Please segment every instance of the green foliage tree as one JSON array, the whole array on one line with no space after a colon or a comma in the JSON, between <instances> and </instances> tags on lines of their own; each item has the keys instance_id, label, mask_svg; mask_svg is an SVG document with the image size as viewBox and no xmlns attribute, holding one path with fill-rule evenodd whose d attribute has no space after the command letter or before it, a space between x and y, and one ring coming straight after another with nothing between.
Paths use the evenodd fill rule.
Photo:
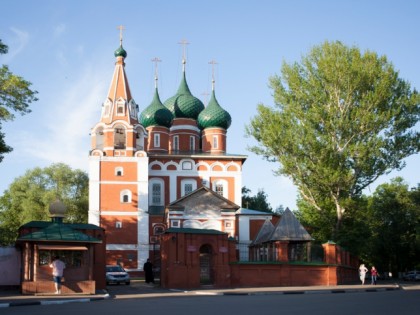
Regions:
<instances>
[{"instance_id":1,"label":"green foliage tree","mask_svg":"<svg viewBox=\"0 0 420 315\"><path fill-rule=\"evenodd\" d=\"M30 113L29 104L38 100L35 95L39 92L30 89L31 83L25 80L21 77L13 74L9 69L7 65L3 65L0 69L0 130L1 132L1 123L4 121L12 121L15 117L14 113L19 113L22 115ZM11 152L12 148L6 144L4 139L5 135L0 132L0 163L3 160L4 154ZM8 51L8 46L2 43L0 38L0 54L6 54Z\"/></svg>"},{"instance_id":2,"label":"green foliage tree","mask_svg":"<svg viewBox=\"0 0 420 315\"><path fill-rule=\"evenodd\" d=\"M88 175L84 172L80 170L73 170L68 166L64 164L58 163L42 169L40 168L29 170L22 176L14 180L14 181L4 193L0 200L0 244L5 245L13 244L16 238L18 228L27 222L41 220L49 220L49 207L52 202L58 198L67 206L65 222L73 223L87 223L88 215Z\"/></svg>"},{"instance_id":3,"label":"green foliage tree","mask_svg":"<svg viewBox=\"0 0 420 315\"><path fill-rule=\"evenodd\" d=\"M264 212L272 212L272 208L271 206L267 200L267 195L263 189L260 189L257 194L258 195L251 196L251 190L244 186L243 188L242 186L242 205L247 208Z\"/></svg>"},{"instance_id":4,"label":"green foliage tree","mask_svg":"<svg viewBox=\"0 0 420 315\"><path fill-rule=\"evenodd\" d=\"M420 261L420 244L419 240L420 208L420 186L411 190L405 182L399 177L388 183L378 186L373 195L369 200L368 215L368 222L372 236L366 239L366 249L370 252L365 254L370 258L371 262L384 271L392 271L394 275L399 271L405 271L416 268Z\"/></svg>"},{"instance_id":5,"label":"green foliage tree","mask_svg":"<svg viewBox=\"0 0 420 315\"><path fill-rule=\"evenodd\" d=\"M313 48L307 56L302 57L301 63L288 64L284 62L281 69L281 76L275 76L270 79L271 87L274 91L275 108L259 104L258 113L246 128L247 135L255 138L259 144L249 149L271 161L279 162L278 174L290 177L298 189L301 197L320 212L327 198L327 205L333 204L336 218L332 238L337 237L346 212L346 204L361 195L363 190L380 176L392 170L404 167L404 158L420 151L420 132L413 129L420 117L420 96L416 90L411 90L409 83L398 77L398 73L386 57L369 51L363 53L356 47L347 47L339 42L326 42Z\"/></svg>"}]
</instances>

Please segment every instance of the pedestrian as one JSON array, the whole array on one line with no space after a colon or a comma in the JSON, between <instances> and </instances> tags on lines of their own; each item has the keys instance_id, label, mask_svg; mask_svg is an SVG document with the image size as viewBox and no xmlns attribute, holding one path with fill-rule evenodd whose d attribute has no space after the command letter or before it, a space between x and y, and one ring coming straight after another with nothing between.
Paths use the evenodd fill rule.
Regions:
<instances>
[{"instance_id":1,"label":"pedestrian","mask_svg":"<svg viewBox=\"0 0 420 315\"><path fill-rule=\"evenodd\" d=\"M378 272L377 271L375 267L376 266L372 266L371 271L371 283L372 285L376 285L377 281Z\"/></svg>"},{"instance_id":2,"label":"pedestrian","mask_svg":"<svg viewBox=\"0 0 420 315\"><path fill-rule=\"evenodd\" d=\"M55 286L56 291L55 294L61 294L61 281L63 277L63 272L65 268L65 264L64 262L60 260L59 256L55 256L53 260L49 266L53 269L53 279Z\"/></svg>"},{"instance_id":3,"label":"pedestrian","mask_svg":"<svg viewBox=\"0 0 420 315\"><path fill-rule=\"evenodd\" d=\"M148 283L154 283L153 266L153 265L148 257L146 262L143 267L145 275L145 282Z\"/></svg>"},{"instance_id":4,"label":"pedestrian","mask_svg":"<svg viewBox=\"0 0 420 315\"><path fill-rule=\"evenodd\" d=\"M365 266L364 264L361 264L359 268L359 273L360 279L362 283L363 286L365 282L365 280L366 274L368 270Z\"/></svg>"}]
</instances>

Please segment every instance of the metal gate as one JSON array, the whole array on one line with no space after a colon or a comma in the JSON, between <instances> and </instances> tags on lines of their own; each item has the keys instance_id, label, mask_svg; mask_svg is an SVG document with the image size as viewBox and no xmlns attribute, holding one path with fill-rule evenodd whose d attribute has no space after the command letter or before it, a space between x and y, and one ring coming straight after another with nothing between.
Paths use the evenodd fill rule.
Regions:
<instances>
[{"instance_id":1,"label":"metal gate","mask_svg":"<svg viewBox=\"0 0 420 315\"><path fill-rule=\"evenodd\" d=\"M200 249L199 259L200 263L200 284L202 285L206 285L213 284L212 255L212 251L211 246L207 245L203 245Z\"/></svg>"}]
</instances>

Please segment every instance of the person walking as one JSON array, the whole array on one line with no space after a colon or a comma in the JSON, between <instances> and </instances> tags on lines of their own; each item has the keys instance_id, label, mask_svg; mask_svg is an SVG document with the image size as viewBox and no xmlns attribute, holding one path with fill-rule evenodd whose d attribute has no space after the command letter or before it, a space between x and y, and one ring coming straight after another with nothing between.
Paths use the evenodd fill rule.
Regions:
<instances>
[{"instance_id":1,"label":"person walking","mask_svg":"<svg viewBox=\"0 0 420 315\"><path fill-rule=\"evenodd\" d=\"M361 264L359 268L359 273L360 279L362 283L363 286L365 282L366 273L368 272L368 270L365 266L364 264Z\"/></svg>"},{"instance_id":2,"label":"person walking","mask_svg":"<svg viewBox=\"0 0 420 315\"><path fill-rule=\"evenodd\" d=\"M65 268L65 263L59 259L59 256L55 256L53 260L49 266L53 269L53 279L55 286L56 291L55 294L61 294L61 281L63 276L63 272Z\"/></svg>"},{"instance_id":3,"label":"person walking","mask_svg":"<svg viewBox=\"0 0 420 315\"><path fill-rule=\"evenodd\" d=\"M153 265L148 257L146 264L145 262L143 269L144 269L145 278L145 282L148 283L154 283L153 266Z\"/></svg>"},{"instance_id":4,"label":"person walking","mask_svg":"<svg viewBox=\"0 0 420 315\"><path fill-rule=\"evenodd\" d=\"M371 271L371 283L372 285L376 285L377 283L377 279L378 273L375 267L376 266L372 266L370 273Z\"/></svg>"}]
</instances>

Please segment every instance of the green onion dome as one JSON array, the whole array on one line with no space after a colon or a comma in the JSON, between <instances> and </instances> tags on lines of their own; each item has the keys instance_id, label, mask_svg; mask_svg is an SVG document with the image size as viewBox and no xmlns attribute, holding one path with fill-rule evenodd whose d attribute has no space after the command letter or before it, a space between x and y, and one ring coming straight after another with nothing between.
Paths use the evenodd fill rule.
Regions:
<instances>
[{"instance_id":1,"label":"green onion dome","mask_svg":"<svg viewBox=\"0 0 420 315\"><path fill-rule=\"evenodd\" d=\"M215 96L215 92L213 89L211 98L206 108L199 114L198 119L198 124L199 128L203 129L213 127L217 127L222 128L226 130L230 127L232 121L230 114L219 105Z\"/></svg>"},{"instance_id":2,"label":"green onion dome","mask_svg":"<svg viewBox=\"0 0 420 315\"><path fill-rule=\"evenodd\" d=\"M127 57L127 53L123 48L121 44L120 46L116 51L115 49L114 56L116 57L120 57L118 56L125 58Z\"/></svg>"},{"instance_id":3,"label":"green onion dome","mask_svg":"<svg viewBox=\"0 0 420 315\"><path fill-rule=\"evenodd\" d=\"M173 116L170 110L163 105L159 97L158 91L156 87L154 97L150 105L143 110L140 115L139 118L140 123L146 128L150 126L159 126L170 127L172 123Z\"/></svg>"},{"instance_id":4,"label":"green onion dome","mask_svg":"<svg viewBox=\"0 0 420 315\"><path fill-rule=\"evenodd\" d=\"M187 84L184 72L177 94L165 101L164 104L171 112L174 116L174 118L187 118L196 119L202 110L204 110L204 104L197 98L192 95Z\"/></svg>"}]
</instances>

